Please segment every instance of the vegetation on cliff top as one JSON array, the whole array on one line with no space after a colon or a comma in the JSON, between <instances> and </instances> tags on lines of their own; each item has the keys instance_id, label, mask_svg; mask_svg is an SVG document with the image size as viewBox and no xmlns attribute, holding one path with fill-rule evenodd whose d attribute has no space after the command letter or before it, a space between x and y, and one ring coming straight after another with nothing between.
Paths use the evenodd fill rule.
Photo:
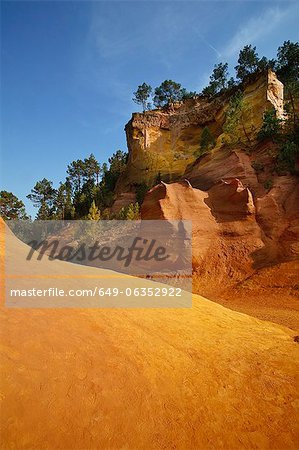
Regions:
<instances>
[{"instance_id":1,"label":"vegetation on cliff top","mask_svg":"<svg viewBox=\"0 0 299 450\"><path fill-rule=\"evenodd\" d=\"M294 171L295 159L299 152L299 120L298 115L299 93L299 43L286 41L277 49L277 59L268 59L264 56L259 58L256 48L251 45L245 45L239 53L238 62L235 67L236 79L229 77L229 71L228 64L221 62L214 66L210 79L209 85L203 89L202 93L189 92L178 83L171 80L166 80L158 87L153 90L151 86L144 83L138 87L135 97L143 96L143 105L148 105L143 111L150 108L152 103L150 101L151 95L154 91L153 104L159 109L169 109L173 103L184 101L185 99L203 95L211 100L218 95L229 91L230 99L223 130L226 135L224 143L233 145L240 143L250 150L253 144L248 131L250 127L245 121L246 113L250 107L243 99L243 84L250 75L269 69L275 70L280 80L285 84L285 116L284 120L276 118L276 113L272 111L265 113L262 129L255 131L259 140L269 138L277 143L279 151L276 163L277 170L281 172L282 168L289 171ZM206 126L201 135L199 150L195 152L195 156L199 156L211 150L215 144L215 138ZM133 99L138 103L137 98Z\"/></svg>"},{"instance_id":2,"label":"vegetation on cliff top","mask_svg":"<svg viewBox=\"0 0 299 450\"><path fill-rule=\"evenodd\" d=\"M247 44L239 53L238 63L235 68L237 80L229 76L228 63L220 63L215 66L211 75L209 85L202 91L202 95L212 98L233 88L223 130L229 138L228 144L235 144L236 128L241 127L244 133L244 144L252 146L243 119L243 113L248 106L244 102L242 91L242 84L248 75L270 68L274 70L285 87L285 119L276 118L276 111L265 111L262 129L257 131L257 140L271 139L277 146L278 152L275 158L275 169L278 174L288 171L293 172L296 158L299 153L299 118L298 114L299 94L299 43L285 41L278 49L276 59L259 58L255 47ZM120 176L124 171L127 164L128 154L119 150L108 159L108 164L104 163L100 165L93 154L83 160L74 160L67 166L67 178L55 189L52 182L44 178L36 183L28 197L38 209L36 218L41 220L56 219L72 219L88 218L92 220L111 217L108 209L113 203L115 186ZM189 92L178 83L171 80L166 80L153 90L151 86L145 83L137 87L133 100L142 107L144 112L151 107L151 97L156 108L167 108L173 103L200 95L193 92ZM0 214L5 219L28 219L23 202L10 192L0 191ZM135 185L137 204L122 209L117 218L127 219L136 218L139 213L139 207L150 185ZM210 151L215 146L215 139L209 128L205 127L200 138L198 156ZM158 173L156 182L161 182L161 174Z\"/></svg>"},{"instance_id":3,"label":"vegetation on cliff top","mask_svg":"<svg viewBox=\"0 0 299 450\"><path fill-rule=\"evenodd\" d=\"M189 92L178 83L171 80L166 80L162 82L160 86L154 89L149 85L145 83L139 86L137 90L134 94L133 101L143 106L143 112L151 108L152 102L157 109L167 108L173 103L186 100L186 99L202 95L212 98L217 95L237 86L240 87L249 75L269 69L274 70L286 87L287 93L293 103L298 96L299 58L299 42L286 41L277 49L277 59L269 59L264 56L260 58L259 57L255 47L251 45L245 45L243 49L239 51L238 63L235 68L236 79L229 76L229 68L227 63L219 63L215 65L210 78L209 84L203 89L201 93ZM151 103L151 97L154 92L154 95Z\"/></svg>"},{"instance_id":4,"label":"vegetation on cliff top","mask_svg":"<svg viewBox=\"0 0 299 450\"><path fill-rule=\"evenodd\" d=\"M189 92L178 83L171 80L164 80L159 87L155 88L154 92L153 103L158 109L163 108L167 108L172 104L196 96L196 92ZM137 90L134 94L133 101L138 104L142 105L143 112L150 109L152 104L149 100L150 100L153 90L151 86L145 83L138 86Z\"/></svg>"}]
</instances>

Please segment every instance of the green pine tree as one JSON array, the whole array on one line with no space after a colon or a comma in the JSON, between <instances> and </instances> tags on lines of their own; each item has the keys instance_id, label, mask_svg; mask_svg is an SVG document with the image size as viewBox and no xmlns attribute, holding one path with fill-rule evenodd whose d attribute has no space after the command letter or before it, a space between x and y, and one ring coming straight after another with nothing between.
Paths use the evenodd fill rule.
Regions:
<instances>
[{"instance_id":1,"label":"green pine tree","mask_svg":"<svg viewBox=\"0 0 299 450\"><path fill-rule=\"evenodd\" d=\"M182 89L181 84L177 83L172 80L166 80L162 82L160 86L155 89L155 95L153 100L154 104L157 108L163 108L168 107L172 104L178 101L181 101L186 92Z\"/></svg>"},{"instance_id":2,"label":"green pine tree","mask_svg":"<svg viewBox=\"0 0 299 450\"><path fill-rule=\"evenodd\" d=\"M259 69L259 59L258 55L256 51L256 47L252 47L252 45L245 45L243 49L239 51L238 64L235 68L237 74L237 78L243 81L246 77L248 75L255 72Z\"/></svg>"},{"instance_id":3,"label":"green pine tree","mask_svg":"<svg viewBox=\"0 0 299 450\"><path fill-rule=\"evenodd\" d=\"M100 211L96 205L94 201L93 201L89 210L88 216L87 217L89 220L96 221L100 220Z\"/></svg>"},{"instance_id":4,"label":"green pine tree","mask_svg":"<svg viewBox=\"0 0 299 450\"><path fill-rule=\"evenodd\" d=\"M10 220L14 219L21 220L27 220L28 218L23 201L18 199L13 193L3 190L0 193L0 213L1 217L5 220Z\"/></svg>"},{"instance_id":5,"label":"green pine tree","mask_svg":"<svg viewBox=\"0 0 299 450\"><path fill-rule=\"evenodd\" d=\"M133 101L137 104L142 106L143 110L143 113L147 110L151 108L151 104L148 101L151 95L152 91L152 87L149 85L145 83L141 84L143 85L139 85L137 91L133 93L134 97L133 96Z\"/></svg>"},{"instance_id":6,"label":"green pine tree","mask_svg":"<svg viewBox=\"0 0 299 450\"><path fill-rule=\"evenodd\" d=\"M282 130L281 129L282 120L277 117L275 109L271 109L264 112L263 119L262 127L261 128L257 135L257 140L262 140L267 138L271 138L273 142L275 142L279 136Z\"/></svg>"},{"instance_id":7,"label":"green pine tree","mask_svg":"<svg viewBox=\"0 0 299 450\"><path fill-rule=\"evenodd\" d=\"M207 126L203 129L200 140L200 154L206 153L208 151L212 149L215 145L215 139L214 137Z\"/></svg>"},{"instance_id":8,"label":"green pine tree","mask_svg":"<svg viewBox=\"0 0 299 450\"><path fill-rule=\"evenodd\" d=\"M232 83L232 79L228 80L228 64L226 63L220 63L216 65L215 65L211 75L209 84L207 87L203 89L202 93L207 96L209 97L213 96L222 91L223 91L228 88L229 83Z\"/></svg>"},{"instance_id":9,"label":"green pine tree","mask_svg":"<svg viewBox=\"0 0 299 450\"><path fill-rule=\"evenodd\" d=\"M251 140L246 128L244 120L244 114L249 108L247 104L244 100L244 96L242 92L238 91L230 100L229 106L226 112L226 119L224 124L223 129L229 138L229 142L232 144L236 144L238 142L243 142L244 144L251 145ZM241 127L241 136L238 132L239 127Z\"/></svg>"},{"instance_id":10,"label":"green pine tree","mask_svg":"<svg viewBox=\"0 0 299 450\"><path fill-rule=\"evenodd\" d=\"M44 178L42 180L37 182L31 192L27 197L29 199L33 202L34 206L39 208L37 215L37 219L42 220L47 220L53 218L53 208L56 196L56 191L53 187L52 182Z\"/></svg>"},{"instance_id":11,"label":"green pine tree","mask_svg":"<svg viewBox=\"0 0 299 450\"><path fill-rule=\"evenodd\" d=\"M119 212L118 216L119 220L138 220L140 211L140 208L138 203L132 204L134 203L132 203L127 206L123 207Z\"/></svg>"}]
</instances>

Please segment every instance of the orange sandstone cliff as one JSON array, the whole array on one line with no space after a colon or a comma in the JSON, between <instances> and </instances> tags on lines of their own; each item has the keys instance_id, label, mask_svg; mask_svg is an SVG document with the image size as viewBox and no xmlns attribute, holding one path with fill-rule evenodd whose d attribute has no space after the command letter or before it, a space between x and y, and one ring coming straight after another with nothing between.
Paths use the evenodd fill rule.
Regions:
<instances>
[{"instance_id":1,"label":"orange sandstone cliff","mask_svg":"<svg viewBox=\"0 0 299 450\"><path fill-rule=\"evenodd\" d=\"M296 303L299 247L299 186L296 174L276 170L274 162L277 149L272 141L257 142L256 135L261 127L264 111L274 108L278 117L283 117L283 85L271 70L249 78L243 87L245 107L241 123L235 131L240 138L237 144L229 144L223 128L226 112L233 92L218 96L213 100L201 97L175 105L168 111L148 111L143 114L135 113L126 127L129 156L127 168L118 181L116 188L117 199L113 207L114 211L134 201L136 190L141 183L153 188L146 195L141 211L142 219L191 219L193 226L193 251L194 291L234 307L239 302L238 309L294 327L299 326L298 307ZM201 133L207 125L215 138L215 146L211 151L198 157ZM255 311L257 302L263 308L263 313ZM291 312L285 312L285 308L290 308Z\"/></svg>"},{"instance_id":2,"label":"orange sandstone cliff","mask_svg":"<svg viewBox=\"0 0 299 450\"><path fill-rule=\"evenodd\" d=\"M143 182L152 187L158 175L166 182L178 180L183 176L186 170L188 174L192 169L196 170L196 153L199 148L201 133L207 125L217 140L215 149L209 158L213 160L210 169L218 172L215 177L219 179L227 173L231 176L238 176L246 163L246 158L241 154L242 148L238 149L229 156L227 149L223 148L222 142L224 137L223 126L227 109L233 92L222 95L218 96L212 101L202 96L177 105L167 111L156 110L133 114L131 119L125 127L129 154L127 169L120 179L117 186L117 193L121 194L134 191L135 186ZM243 88L246 107L243 114L243 121L248 138L254 140L254 136L261 126L265 110L275 108L279 117L283 116L283 86L274 73L269 71L249 79ZM225 171L219 172L219 166L223 166L224 159L227 167ZM207 170L208 165L206 160L201 165ZM237 132L244 133L243 127L240 126Z\"/></svg>"}]
</instances>

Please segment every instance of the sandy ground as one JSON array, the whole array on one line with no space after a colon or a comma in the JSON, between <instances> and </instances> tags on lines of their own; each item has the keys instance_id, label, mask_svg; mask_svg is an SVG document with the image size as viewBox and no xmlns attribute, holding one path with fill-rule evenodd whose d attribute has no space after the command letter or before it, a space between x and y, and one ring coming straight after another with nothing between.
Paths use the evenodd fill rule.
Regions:
<instances>
[{"instance_id":1,"label":"sandy ground","mask_svg":"<svg viewBox=\"0 0 299 450\"><path fill-rule=\"evenodd\" d=\"M209 293L208 298L234 310L245 313L263 320L266 320L283 325L293 330L299 335L299 294L298 290L299 262L294 260L261 269L247 279L238 286L232 288L220 290L216 293Z\"/></svg>"},{"instance_id":2,"label":"sandy ground","mask_svg":"<svg viewBox=\"0 0 299 450\"><path fill-rule=\"evenodd\" d=\"M299 345L294 340L294 332L286 328L233 311L195 295L191 309L13 309L1 307L1 448L6 449L92 450L100 449L298 449L299 435L298 425L299 389L298 369Z\"/></svg>"}]
</instances>

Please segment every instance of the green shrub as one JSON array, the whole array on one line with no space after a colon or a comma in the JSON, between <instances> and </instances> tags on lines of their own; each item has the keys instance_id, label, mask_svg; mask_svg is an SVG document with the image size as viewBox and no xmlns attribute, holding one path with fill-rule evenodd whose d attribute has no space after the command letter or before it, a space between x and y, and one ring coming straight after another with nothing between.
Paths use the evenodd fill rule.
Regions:
<instances>
[{"instance_id":1,"label":"green shrub","mask_svg":"<svg viewBox=\"0 0 299 450\"><path fill-rule=\"evenodd\" d=\"M123 207L119 212L118 217L119 220L138 220L140 210L138 202L134 204L132 203L127 206Z\"/></svg>"},{"instance_id":2,"label":"green shrub","mask_svg":"<svg viewBox=\"0 0 299 450\"><path fill-rule=\"evenodd\" d=\"M112 218L111 215L111 214L108 208L106 208L106 210L105 208L101 214L101 219L104 220L108 220Z\"/></svg>"},{"instance_id":3,"label":"green shrub","mask_svg":"<svg viewBox=\"0 0 299 450\"><path fill-rule=\"evenodd\" d=\"M273 181L270 179L269 179L265 181L264 184L264 188L269 191L272 187L273 185Z\"/></svg>"},{"instance_id":4,"label":"green shrub","mask_svg":"<svg viewBox=\"0 0 299 450\"><path fill-rule=\"evenodd\" d=\"M263 123L261 128L257 135L257 139L260 141L267 138L272 138L273 142L277 141L278 138L281 133L281 126L282 120L278 118L277 119L276 112L273 108L272 110L265 111L263 117Z\"/></svg>"},{"instance_id":5,"label":"green shrub","mask_svg":"<svg viewBox=\"0 0 299 450\"><path fill-rule=\"evenodd\" d=\"M214 137L207 126L203 128L203 129L200 140L200 154L202 154L212 149L215 145L215 139Z\"/></svg>"},{"instance_id":6,"label":"green shrub","mask_svg":"<svg viewBox=\"0 0 299 450\"><path fill-rule=\"evenodd\" d=\"M264 166L263 164L256 161L253 161L251 165L254 170L258 173L262 172L263 170L264 172Z\"/></svg>"},{"instance_id":7,"label":"green shrub","mask_svg":"<svg viewBox=\"0 0 299 450\"><path fill-rule=\"evenodd\" d=\"M247 129L248 125L245 120L245 113L250 113L251 107L244 99L244 95L242 91L237 91L230 99L228 107L226 111L225 118L225 122L223 126L223 130L229 138L228 143L233 144L241 143L244 145L251 147L251 139ZM226 143L226 139L224 137L224 143Z\"/></svg>"},{"instance_id":8,"label":"green shrub","mask_svg":"<svg viewBox=\"0 0 299 450\"><path fill-rule=\"evenodd\" d=\"M298 144L297 146L295 142L290 141L286 141L280 148L280 149L279 153L277 157L276 168L277 171L288 171L293 172L295 168L295 165L296 157L299 153L299 149Z\"/></svg>"},{"instance_id":9,"label":"green shrub","mask_svg":"<svg viewBox=\"0 0 299 450\"><path fill-rule=\"evenodd\" d=\"M298 155L299 151L298 152L299 149L295 142L288 141L281 147L280 152L280 154L282 158L290 164L294 164L296 155Z\"/></svg>"},{"instance_id":10,"label":"green shrub","mask_svg":"<svg viewBox=\"0 0 299 450\"><path fill-rule=\"evenodd\" d=\"M94 201L93 201L89 210L87 217L88 220L96 221L100 220L101 216L100 211L96 205Z\"/></svg>"}]
</instances>

